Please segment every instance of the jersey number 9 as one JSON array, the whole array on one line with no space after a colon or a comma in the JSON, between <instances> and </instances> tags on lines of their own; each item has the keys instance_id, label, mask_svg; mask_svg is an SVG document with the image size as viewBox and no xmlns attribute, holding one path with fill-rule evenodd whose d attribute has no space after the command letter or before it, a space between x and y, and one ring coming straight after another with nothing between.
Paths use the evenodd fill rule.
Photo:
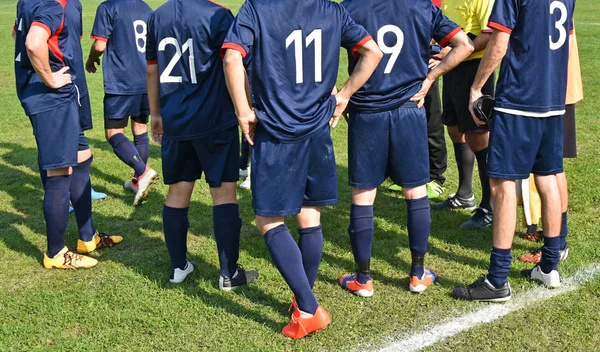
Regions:
<instances>
[{"instance_id":1,"label":"jersey number 9","mask_svg":"<svg viewBox=\"0 0 600 352\"><path fill-rule=\"evenodd\" d=\"M402 30L398 27L394 25L385 25L378 30L377 37L377 43L383 53L391 55L385 68L384 74L390 74L399 56L403 46L404 42L404 34ZM392 46L385 45L384 38L387 33L393 33L396 38L395 44Z\"/></svg>"}]
</instances>

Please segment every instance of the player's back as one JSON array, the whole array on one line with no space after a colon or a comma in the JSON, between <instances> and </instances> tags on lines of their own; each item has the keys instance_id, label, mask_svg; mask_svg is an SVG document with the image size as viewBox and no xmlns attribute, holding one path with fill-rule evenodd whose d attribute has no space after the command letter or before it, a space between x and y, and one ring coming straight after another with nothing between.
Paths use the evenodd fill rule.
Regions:
<instances>
[{"instance_id":1,"label":"player's back","mask_svg":"<svg viewBox=\"0 0 600 352\"><path fill-rule=\"evenodd\" d=\"M69 36L70 45L73 51L73 56L75 64L71 69L76 72L77 79L74 83L77 85L80 94L84 95L88 93L87 83L85 73L83 59L83 53L81 43L81 38L83 34L82 11L82 3L78 0L67 0L65 20L72 29L73 35Z\"/></svg>"},{"instance_id":2,"label":"player's back","mask_svg":"<svg viewBox=\"0 0 600 352\"><path fill-rule=\"evenodd\" d=\"M146 93L145 73L146 69L145 60L147 21L153 10L142 0L107 0L99 5L92 33L92 38L100 40L107 40L107 44L103 67L105 94L139 94Z\"/></svg>"},{"instance_id":3,"label":"player's back","mask_svg":"<svg viewBox=\"0 0 600 352\"><path fill-rule=\"evenodd\" d=\"M569 53L569 33L572 28L572 17L576 0L517 0L515 1L497 1L490 17L490 27L511 33L508 50L501 67L496 96L496 108L513 110L516 115L528 115L522 112L529 112L531 116L539 116L562 115L565 105L568 61Z\"/></svg>"},{"instance_id":4,"label":"player's back","mask_svg":"<svg viewBox=\"0 0 600 352\"><path fill-rule=\"evenodd\" d=\"M252 91L255 97L257 116L262 126L276 139L289 141L305 139L326 125L332 116L335 106L335 98L330 94L336 82L339 63L340 45L351 45L342 40L344 32L350 27L348 14L336 3L324 0L248 0L241 8L236 21L239 25L232 28L252 28L253 37L251 47L253 71ZM246 42L244 29L239 29L240 33L230 33L226 42ZM227 43L223 46L232 48L237 44Z\"/></svg>"},{"instance_id":5,"label":"player's back","mask_svg":"<svg viewBox=\"0 0 600 352\"><path fill-rule=\"evenodd\" d=\"M65 1L31 0L19 0L17 4L17 15L15 25L16 36L15 41L15 71L17 94L27 115L32 115L42 112L51 110L75 98L76 91L73 84L64 86L59 89L52 89L46 86L40 77L35 71L27 53L25 42L31 27L34 23L51 33L49 41L49 62L51 70L55 72L66 66L74 66L73 57L73 51L70 45L69 36L74 35L69 25L63 21ZM69 71L74 81L78 79L74 71Z\"/></svg>"},{"instance_id":6,"label":"player's back","mask_svg":"<svg viewBox=\"0 0 600 352\"><path fill-rule=\"evenodd\" d=\"M222 61L219 57L223 39L233 20L233 15L229 10L209 0L170 0L155 11L149 20L147 54L148 64L158 64L161 102L161 111L164 122L164 137L172 139L191 139L237 125L237 121L225 82Z\"/></svg>"},{"instance_id":7,"label":"player's back","mask_svg":"<svg viewBox=\"0 0 600 352\"><path fill-rule=\"evenodd\" d=\"M348 11L356 23L364 26L377 42L384 55L384 57L369 81L354 94L351 100L351 108L365 112L378 112L397 108L409 100L419 89L428 72L428 63L430 56L429 47L432 37L446 45L446 36L450 36L458 26L443 16L440 9L429 0L394 1L382 0L346 0L341 3ZM359 58L349 55L349 73L353 71Z\"/></svg>"}]
</instances>

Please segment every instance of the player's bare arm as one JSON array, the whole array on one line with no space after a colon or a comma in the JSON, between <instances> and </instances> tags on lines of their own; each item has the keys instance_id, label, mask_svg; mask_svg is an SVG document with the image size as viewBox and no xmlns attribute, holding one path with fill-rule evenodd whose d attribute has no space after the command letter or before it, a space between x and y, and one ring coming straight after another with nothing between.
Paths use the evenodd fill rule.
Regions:
<instances>
[{"instance_id":1,"label":"player's bare arm","mask_svg":"<svg viewBox=\"0 0 600 352\"><path fill-rule=\"evenodd\" d=\"M501 31L495 30L491 36L490 41L479 66L475 79L471 88L469 109L476 124L482 125L485 123L474 116L473 104L478 98L482 96L481 89L490 76L498 66L505 55L506 54L510 37L510 34Z\"/></svg>"},{"instance_id":2,"label":"player's bare arm","mask_svg":"<svg viewBox=\"0 0 600 352\"><path fill-rule=\"evenodd\" d=\"M257 120L253 110L250 105L248 97L250 93L248 92L246 83L248 79L244 67L241 53L235 50L228 49L223 57L225 78L228 90L234 105L236 115L244 136L250 145L254 145L253 141Z\"/></svg>"},{"instance_id":3,"label":"player's bare arm","mask_svg":"<svg viewBox=\"0 0 600 352\"><path fill-rule=\"evenodd\" d=\"M450 41L452 48L444 57L439 64L434 67L428 74L424 81L423 80L421 90L414 95L410 100L418 103L419 108L423 106L425 97L434 82L441 76L457 66L470 55L475 51L473 43L464 32L459 32L451 38Z\"/></svg>"},{"instance_id":4,"label":"player's bare arm","mask_svg":"<svg viewBox=\"0 0 600 352\"><path fill-rule=\"evenodd\" d=\"M354 93L367 82L377 67L383 56L383 54L374 40L369 40L366 44L359 49L358 53L360 57L354 70L347 81L335 96L336 98L336 108L333 116L330 122L330 127L335 127L337 124L341 115L343 114L347 107L349 100Z\"/></svg>"},{"instance_id":5,"label":"player's bare arm","mask_svg":"<svg viewBox=\"0 0 600 352\"><path fill-rule=\"evenodd\" d=\"M92 45L90 49L88 60L86 62L86 71L90 73L94 73L98 70L96 66L101 64L100 58L106 50L107 42L104 40L100 40L96 39Z\"/></svg>"},{"instance_id":6,"label":"player's bare arm","mask_svg":"<svg viewBox=\"0 0 600 352\"><path fill-rule=\"evenodd\" d=\"M52 72L49 62L49 56L48 39L50 38L50 34L44 28L37 26L32 26L26 38L26 47L28 56L36 72L47 86L54 89L57 89L72 83L71 75L68 73L69 67L64 67L60 70L56 72Z\"/></svg>"},{"instance_id":7,"label":"player's bare arm","mask_svg":"<svg viewBox=\"0 0 600 352\"><path fill-rule=\"evenodd\" d=\"M158 68L158 64L147 64L147 72L146 76L147 84L147 92L149 101L151 116L152 137L155 142L160 144L162 141L163 132L162 117L160 110L159 76Z\"/></svg>"}]
</instances>

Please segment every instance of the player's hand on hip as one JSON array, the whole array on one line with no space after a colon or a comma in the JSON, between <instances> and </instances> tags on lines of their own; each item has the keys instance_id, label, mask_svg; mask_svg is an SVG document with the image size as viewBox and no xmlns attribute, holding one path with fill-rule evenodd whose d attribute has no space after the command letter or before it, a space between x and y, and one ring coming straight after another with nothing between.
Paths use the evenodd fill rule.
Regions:
<instances>
[{"instance_id":1,"label":"player's hand on hip","mask_svg":"<svg viewBox=\"0 0 600 352\"><path fill-rule=\"evenodd\" d=\"M163 127L162 116L151 116L151 120L152 138L156 143L160 144L162 143L163 133Z\"/></svg>"},{"instance_id":2,"label":"player's hand on hip","mask_svg":"<svg viewBox=\"0 0 600 352\"><path fill-rule=\"evenodd\" d=\"M69 70L69 67L63 67L63 68L56 72L52 72L53 82L49 82L49 84L47 84L50 88L57 89L69 84L72 84L72 75L66 72Z\"/></svg>"},{"instance_id":3,"label":"player's hand on hip","mask_svg":"<svg viewBox=\"0 0 600 352\"><path fill-rule=\"evenodd\" d=\"M95 61L93 61L89 59L86 61L86 65L85 67L87 72L90 73L96 73L97 71L96 65L100 65L100 58L99 58Z\"/></svg>"},{"instance_id":4,"label":"player's hand on hip","mask_svg":"<svg viewBox=\"0 0 600 352\"><path fill-rule=\"evenodd\" d=\"M329 125L330 123L330 127L334 128L338 125L339 119L342 115L346 116L348 107L349 99L349 97L347 97L343 96L339 91L335 96L336 101L336 105L333 116L330 120Z\"/></svg>"},{"instance_id":5,"label":"player's hand on hip","mask_svg":"<svg viewBox=\"0 0 600 352\"><path fill-rule=\"evenodd\" d=\"M481 121L480 119L476 117L474 110L474 104L476 100L480 98L483 94L482 94L481 90L471 90L470 92L469 111L476 125L480 126L484 126L485 122Z\"/></svg>"},{"instance_id":6,"label":"player's hand on hip","mask_svg":"<svg viewBox=\"0 0 600 352\"><path fill-rule=\"evenodd\" d=\"M238 121L243 134L245 139L247 140L250 145L254 145L254 141L253 141L255 133L256 127L258 121L255 114L254 109L250 109L247 113L238 115Z\"/></svg>"},{"instance_id":7,"label":"player's hand on hip","mask_svg":"<svg viewBox=\"0 0 600 352\"><path fill-rule=\"evenodd\" d=\"M428 78L424 78L426 79L422 82L422 86L420 90L414 95L410 99L410 101L415 102L417 102L417 106L418 108L422 108L424 104L425 100L425 98L428 92L432 85L435 81Z\"/></svg>"}]
</instances>

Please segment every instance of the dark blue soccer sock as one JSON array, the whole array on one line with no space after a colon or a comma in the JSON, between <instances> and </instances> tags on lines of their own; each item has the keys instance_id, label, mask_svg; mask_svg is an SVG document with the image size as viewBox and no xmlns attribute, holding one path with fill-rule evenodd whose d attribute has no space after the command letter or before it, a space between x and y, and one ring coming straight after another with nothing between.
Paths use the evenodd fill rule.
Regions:
<instances>
[{"instance_id":1,"label":"dark blue soccer sock","mask_svg":"<svg viewBox=\"0 0 600 352\"><path fill-rule=\"evenodd\" d=\"M323 240L322 225L320 225L315 227L299 228L299 233L300 235L298 245L302 255L302 260L304 269L311 288L313 288L316 280L323 253Z\"/></svg>"},{"instance_id":2,"label":"dark blue soccer sock","mask_svg":"<svg viewBox=\"0 0 600 352\"><path fill-rule=\"evenodd\" d=\"M242 223L239 213L239 209L238 204L233 203L229 204L224 204L213 207L213 227L218 250L218 254L221 271L221 276L230 278L236 273L239 256L240 234Z\"/></svg>"},{"instance_id":3,"label":"dark blue soccer sock","mask_svg":"<svg viewBox=\"0 0 600 352\"><path fill-rule=\"evenodd\" d=\"M52 258L58 254L65 246L65 242L64 237L68 222L69 210L69 206L71 175L66 175L62 176L55 176L46 178L43 204L43 208L46 225L46 232L48 245L47 252L48 257Z\"/></svg>"},{"instance_id":4,"label":"dark blue soccer sock","mask_svg":"<svg viewBox=\"0 0 600 352\"><path fill-rule=\"evenodd\" d=\"M564 212L563 214L562 212L562 220L560 234L560 249L563 250L565 249L567 243L566 240L568 233L569 229L568 228L568 212Z\"/></svg>"},{"instance_id":5,"label":"dark blue soccer sock","mask_svg":"<svg viewBox=\"0 0 600 352\"><path fill-rule=\"evenodd\" d=\"M40 176L43 187L45 189L48 176L47 177L47 172L46 170L42 170L40 166Z\"/></svg>"},{"instance_id":6,"label":"dark blue soccer sock","mask_svg":"<svg viewBox=\"0 0 600 352\"><path fill-rule=\"evenodd\" d=\"M79 231L79 236L82 241L91 241L96 232L92 220L92 206L91 191L90 170L93 157L90 158L74 167L71 178L70 191L70 198L74 211Z\"/></svg>"},{"instance_id":7,"label":"dark blue soccer sock","mask_svg":"<svg viewBox=\"0 0 600 352\"><path fill-rule=\"evenodd\" d=\"M137 150L140 157L145 164L149 163L148 162L150 151L150 142L147 132L138 135L134 135L134 143L135 147Z\"/></svg>"},{"instance_id":8,"label":"dark blue soccer sock","mask_svg":"<svg viewBox=\"0 0 600 352\"><path fill-rule=\"evenodd\" d=\"M355 261L357 265L357 281L362 284L371 279L370 272L370 263L372 247L374 236L373 206L364 206L352 204L350 214L350 225L348 229L351 245Z\"/></svg>"},{"instance_id":9,"label":"dark blue soccer sock","mask_svg":"<svg viewBox=\"0 0 600 352\"><path fill-rule=\"evenodd\" d=\"M294 294L299 309L310 314L315 314L318 304L314 295L307 277L305 273L302 261L302 255L297 244L291 235L286 225L282 224L266 232L264 238L267 247L275 265Z\"/></svg>"},{"instance_id":10,"label":"dark blue soccer sock","mask_svg":"<svg viewBox=\"0 0 600 352\"><path fill-rule=\"evenodd\" d=\"M480 151L474 153L476 157L478 166L478 171L482 189L482 198L479 206L489 211L489 212L493 212L492 206L491 195L491 191L489 178L486 173L487 171L487 163L488 147Z\"/></svg>"},{"instance_id":11,"label":"dark blue soccer sock","mask_svg":"<svg viewBox=\"0 0 600 352\"><path fill-rule=\"evenodd\" d=\"M406 199L407 209L407 224L409 243L409 247L413 256L413 260L409 275L415 275L420 278L423 276L424 272L423 258L427 251L428 243L432 222L430 214L430 207L428 197L427 196L417 199Z\"/></svg>"},{"instance_id":12,"label":"dark blue soccer sock","mask_svg":"<svg viewBox=\"0 0 600 352\"><path fill-rule=\"evenodd\" d=\"M511 249L501 249L493 247L490 257L490 265L487 277L488 281L496 288L500 288L507 282L510 270L512 260Z\"/></svg>"},{"instance_id":13,"label":"dark blue soccer sock","mask_svg":"<svg viewBox=\"0 0 600 352\"><path fill-rule=\"evenodd\" d=\"M540 262L540 266L542 271L547 274L553 270L557 270L560 259L560 237L554 237L550 238L548 237L544 237L544 245L541 250L542 254Z\"/></svg>"},{"instance_id":14,"label":"dark blue soccer sock","mask_svg":"<svg viewBox=\"0 0 600 352\"><path fill-rule=\"evenodd\" d=\"M109 140L109 142L118 158L128 165L134 169L136 177L143 174L147 166L138 153L138 151L135 147L123 133L119 133L112 136Z\"/></svg>"},{"instance_id":15,"label":"dark blue soccer sock","mask_svg":"<svg viewBox=\"0 0 600 352\"><path fill-rule=\"evenodd\" d=\"M163 208L163 226L166 245L170 256L172 269L173 268L185 269L187 262L186 253L187 255L187 234L189 226L188 215L188 208L174 208L164 205Z\"/></svg>"}]
</instances>

